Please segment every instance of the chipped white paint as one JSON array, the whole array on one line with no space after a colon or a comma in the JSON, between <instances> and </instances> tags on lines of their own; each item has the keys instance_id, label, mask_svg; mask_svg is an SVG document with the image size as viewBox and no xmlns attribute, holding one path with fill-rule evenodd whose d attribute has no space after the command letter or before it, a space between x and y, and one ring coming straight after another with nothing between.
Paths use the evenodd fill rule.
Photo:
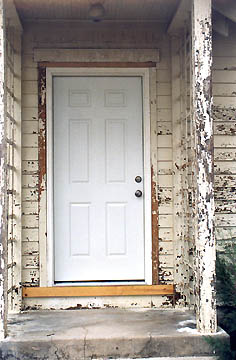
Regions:
<instances>
[{"instance_id":1,"label":"chipped white paint","mask_svg":"<svg viewBox=\"0 0 236 360\"><path fill-rule=\"evenodd\" d=\"M179 306L184 306L182 279L181 265L182 261L182 245L183 241L182 234L182 204L181 179L182 156L181 135L181 104L180 100L181 92L181 80L180 76L181 72L180 55L181 39L173 36L171 41L172 57L172 113L173 131L175 135L173 138L173 194L174 207L173 211L174 239L174 255L175 261L174 282L176 285L176 291L181 295L176 305Z\"/></svg>"},{"instance_id":2,"label":"chipped white paint","mask_svg":"<svg viewBox=\"0 0 236 360\"><path fill-rule=\"evenodd\" d=\"M7 285L5 289L5 294L8 304L8 311L19 312L21 307L21 289L20 285L21 281L21 36L22 28L12 0L9 0L4 3L5 17L4 49L5 53L4 63L5 77L4 83L5 87L5 129L5 138L11 141L5 141L3 152L5 157L6 173L5 199L6 209L5 227L6 227L7 246L4 251L7 259Z\"/></svg>"},{"instance_id":3,"label":"chipped white paint","mask_svg":"<svg viewBox=\"0 0 236 360\"><path fill-rule=\"evenodd\" d=\"M22 231L23 251L37 251L33 254L29 253L23 263L22 282L27 285L34 285L46 283L47 272L43 264L47 258L46 246L47 242L46 225L46 191L40 192L40 201L38 205L38 213L35 205L30 204L38 201L38 192L39 176L36 171L41 169L38 160L38 133L44 129L42 121L38 119L38 82L37 64L34 60L34 48L43 48L52 49L56 47L67 48L79 47L80 42L77 30L72 37L69 27L61 32L61 27L56 24L36 24L28 23L25 28L23 45L23 94L22 119L23 147L22 151L23 163L22 189L24 218ZM113 45L117 50L127 45L132 37L132 48L138 49L148 47L156 51L157 48L161 50L161 57L156 69L150 69L151 109L152 144L151 148L152 152L151 156L153 164L159 172L156 176L159 185L158 190L158 196L161 200L160 211L159 234L160 244L159 248L162 256L161 267L159 274L161 283L173 283L173 252L170 245L172 238L172 175L171 171L172 155L171 99L170 88L170 64L169 41L159 24L151 25L142 24L142 37L145 33L145 43L135 29L135 37L131 30L127 30L125 40L122 36L123 28L121 23L114 32ZM90 32L86 32L84 46L105 48L110 46L105 43L111 34L104 30L103 42L91 28ZM75 61L76 50L69 50L64 54L61 49L61 61ZM172 306L170 300L160 298L160 304L165 303L165 306ZM34 262L34 256L39 256L39 248L41 265L37 268L38 262ZM43 176L42 188L45 189L45 177ZM133 59L137 59L137 52L134 51ZM70 306L71 299L68 299L66 307ZM167 152L168 154L168 165L165 165ZM145 50L146 59L150 50ZM50 307L50 302L45 299L45 303ZM157 75L157 83L155 88L156 73ZM156 125L156 116L159 118ZM54 55L53 60L58 61ZM73 43L67 42L73 39ZM29 160L34 164L28 164ZM158 139L156 135L158 128ZM90 39L92 33L93 40ZM47 40L45 45L45 35Z\"/></svg>"},{"instance_id":4,"label":"chipped white paint","mask_svg":"<svg viewBox=\"0 0 236 360\"><path fill-rule=\"evenodd\" d=\"M70 298L68 301L68 298L28 298L24 298L24 310L36 310L53 309L58 310L72 308L76 309L87 308L91 309L94 308L127 308L131 309L150 308L158 308L167 309L171 307L169 297L165 296L113 296L111 297L108 296L104 297L90 297Z\"/></svg>"},{"instance_id":5,"label":"chipped white paint","mask_svg":"<svg viewBox=\"0 0 236 360\"><path fill-rule=\"evenodd\" d=\"M215 250L214 223L213 162L213 127L211 114L212 110L211 78L212 58L212 31L211 8L211 0L196 0L193 2L192 25L193 63L193 80L192 84L193 96L193 115L195 131L195 156L196 178L196 186L195 243L196 247L195 258L195 276L196 280L195 289L195 297L197 320L197 330L203 333L211 333L216 331L216 314L215 291Z\"/></svg>"},{"instance_id":6,"label":"chipped white paint","mask_svg":"<svg viewBox=\"0 0 236 360\"><path fill-rule=\"evenodd\" d=\"M1 0L0 3L0 147L0 183L1 189L0 214L1 218L0 229L0 339L2 339L6 336L7 326L6 322L7 312L7 301L5 292L7 287L6 266L6 252L7 230L6 201L6 158L4 148L5 150L5 105L4 82L4 78L5 72L4 67L5 53L4 38L5 34L4 23L4 14L3 1Z\"/></svg>"}]
</instances>

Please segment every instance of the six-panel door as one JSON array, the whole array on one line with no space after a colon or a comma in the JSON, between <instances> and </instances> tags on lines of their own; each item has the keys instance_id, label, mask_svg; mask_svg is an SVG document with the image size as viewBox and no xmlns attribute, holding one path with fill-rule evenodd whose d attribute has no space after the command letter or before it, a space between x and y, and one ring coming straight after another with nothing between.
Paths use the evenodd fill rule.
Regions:
<instances>
[{"instance_id":1,"label":"six-panel door","mask_svg":"<svg viewBox=\"0 0 236 360\"><path fill-rule=\"evenodd\" d=\"M53 119L54 139L54 195L54 232L55 282L86 281L144 280L144 194L140 197L135 196L136 190L144 191L143 170L143 138L142 81L141 77L63 77L53 78L53 93L54 115ZM136 175L141 177L140 184L135 181Z\"/></svg>"}]
</instances>

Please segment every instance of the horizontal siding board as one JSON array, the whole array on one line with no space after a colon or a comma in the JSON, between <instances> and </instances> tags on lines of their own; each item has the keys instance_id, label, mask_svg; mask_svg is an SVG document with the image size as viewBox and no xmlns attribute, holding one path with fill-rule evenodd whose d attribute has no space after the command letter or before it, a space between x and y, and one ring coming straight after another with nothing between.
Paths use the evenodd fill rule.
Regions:
<instances>
[{"instance_id":1,"label":"horizontal siding board","mask_svg":"<svg viewBox=\"0 0 236 360\"><path fill-rule=\"evenodd\" d=\"M217 213L216 215L215 213L215 224L217 227L221 227L221 226L225 227L226 226L231 226L229 227L235 226L236 222L236 214L221 214Z\"/></svg>"},{"instance_id":2,"label":"horizontal siding board","mask_svg":"<svg viewBox=\"0 0 236 360\"><path fill-rule=\"evenodd\" d=\"M38 176L36 175L24 175L23 173L22 178L22 184L23 188L33 188L38 187Z\"/></svg>"},{"instance_id":3,"label":"horizontal siding board","mask_svg":"<svg viewBox=\"0 0 236 360\"><path fill-rule=\"evenodd\" d=\"M38 219L39 221L39 219L38 215L35 215L31 214L29 215L22 215L22 227L25 228L38 228L39 224Z\"/></svg>"},{"instance_id":4,"label":"horizontal siding board","mask_svg":"<svg viewBox=\"0 0 236 360\"><path fill-rule=\"evenodd\" d=\"M232 200L236 200L236 187L215 187L214 196L215 196L215 200L224 200L228 198Z\"/></svg>"},{"instance_id":5,"label":"horizontal siding board","mask_svg":"<svg viewBox=\"0 0 236 360\"><path fill-rule=\"evenodd\" d=\"M236 98L234 97L225 97L215 96L213 100L214 105L217 106L229 108L232 107L236 107Z\"/></svg>"},{"instance_id":6,"label":"horizontal siding board","mask_svg":"<svg viewBox=\"0 0 236 360\"><path fill-rule=\"evenodd\" d=\"M222 43L222 37L218 37L220 38L216 38L214 42L213 53L213 58L218 57L222 57L222 51L224 55L224 57L236 57L236 50L235 41L228 39L223 38L223 46Z\"/></svg>"},{"instance_id":7,"label":"horizontal siding board","mask_svg":"<svg viewBox=\"0 0 236 360\"><path fill-rule=\"evenodd\" d=\"M166 121L171 122L172 120L172 116L171 109L157 109L157 121L160 122L164 122Z\"/></svg>"},{"instance_id":8,"label":"horizontal siding board","mask_svg":"<svg viewBox=\"0 0 236 360\"><path fill-rule=\"evenodd\" d=\"M213 68L217 70L236 70L236 57L232 56L216 56L214 57L213 58Z\"/></svg>"},{"instance_id":9,"label":"horizontal siding board","mask_svg":"<svg viewBox=\"0 0 236 360\"><path fill-rule=\"evenodd\" d=\"M160 284L164 284L169 282L173 282L174 280L174 274L173 276L174 270L172 268L168 269L169 268L163 268L159 269L159 276Z\"/></svg>"},{"instance_id":10,"label":"horizontal siding board","mask_svg":"<svg viewBox=\"0 0 236 360\"><path fill-rule=\"evenodd\" d=\"M38 214L38 210L39 206L38 205L38 201L26 201L22 202L22 214L26 215L27 214Z\"/></svg>"},{"instance_id":11,"label":"horizontal siding board","mask_svg":"<svg viewBox=\"0 0 236 360\"><path fill-rule=\"evenodd\" d=\"M38 242L39 240L39 233L37 228L31 229L26 228L28 229L22 229L22 238L23 244L27 242L33 242L39 244Z\"/></svg>"},{"instance_id":12,"label":"horizontal siding board","mask_svg":"<svg viewBox=\"0 0 236 360\"><path fill-rule=\"evenodd\" d=\"M160 161L171 161L172 159L173 154L172 153L172 149L170 148L159 148L157 152L157 160Z\"/></svg>"},{"instance_id":13,"label":"horizontal siding board","mask_svg":"<svg viewBox=\"0 0 236 360\"><path fill-rule=\"evenodd\" d=\"M38 85L37 81L22 81L22 93L24 98L24 95L29 94L38 94Z\"/></svg>"},{"instance_id":14,"label":"horizontal siding board","mask_svg":"<svg viewBox=\"0 0 236 360\"><path fill-rule=\"evenodd\" d=\"M27 160L38 160L38 148L34 148L22 147L22 160L26 161Z\"/></svg>"},{"instance_id":15,"label":"horizontal siding board","mask_svg":"<svg viewBox=\"0 0 236 360\"><path fill-rule=\"evenodd\" d=\"M236 122L214 122L214 134L217 135L235 135L236 133Z\"/></svg>"},{"instance_id":16,"label":"horizontal siding board","mask_svg":"<svg viewBox=\"0 0 236 360\"><path fill-rule=\"evenodd\" d=\"M39 286L39 269L22 269L22 285L25 286Z\"/></svg>"},{"instance_id":17,"label":"horizontal siding board","mask_svg":"<svg viewBox=\"0 0 236 360\"><path fill-rule=\"evenodd\" d=\"M37 201L38 199L38 187L33 187L35 188L22 188L22 200L25 201Z\"/></svg>"},{"instance_id":18,"label":"horizontal siding board","mask_svg":"<svg viewBox=\"0 0 236 360\"><path fill-rule=\"evenodd\" d=\"M236 84L232 84L225 83L221 84L213 84L213 96L224 96L228 97L232 96L235 97L236 95Z\"/></svg>"},{"instance_id":19,"label":"horizontal siding board","mask_svg":"<svg viewBox=\"0 0 236 360\"><path fill-rule=\"evenodd\" d=\"M161 227L172 228L173 226L173 216L171 215L159 215L159 226Z\"/></svg>"},{"instance_id":20,"label":"horizontal siding board","mask_svg":"<svg viewBox=\"0 0 236 360\"><path fill-rule=\"evenodd\" d=\"M172 136L170 135L158 135L157 138L157 147L160 148L172 148Z\"/></svg>"},{"instance_id":21,"label":"horizontal siding board","mask_svg":"<svg viewBox=\"0 0 236 360\"><path fill-rule=\"evenodd\" d=\"M226 200L216 200L215 203L215 212L217 213L221 213L236 214L236 209L235 202L234 200L230 200L224 199Z\"/></svg>"},{"instance_id":22,"label":"horizontal siding board","mask_svg":"<svg viewBox=\"0 0 236 360\"><path fill-rule=\"evenodd\" d=\"M26 108L37 107L38 105L38 95L36 94L25 94L22 98L22 107Z\"/></svg>"},{"instance_id":23,"label":"horizontal siding board","mask_svg":"<svg viewBox=\"0 0 236 360\"><path fill-rule=\"evenodd\" d=\"M216 148L214 151L214 155L215 161L219 160L220 161L232 161L232 160L236 161L236 149L222 149Z\"/></svg>"},{"instance_id":24,"label":"horizontal siding board","mask_svg":"<svg viewBox=\"0 0 236 360\"><path fill-rule=\"evenodd\" d=\"M34 58L33 53L32 54L26 55L24 54L22 57L22 64L24 68L33 67L33 68L37 68L37 62L34 62Z\"/></svg>"},{"instance_id":25,"label":"horizontal siding board","mask_svg":"<svg viewBox=\"0 0 236 360\"><path fill-rule=\"evenodd\" d=\"M33 255L35 256L39 256L39 245L38 241L23 241L22 244L22 254L25 256Z\"/></svg>"},{"instance_id":26,"label":"horizontal siding board","mask_svg":"<svg viewBox=\"0 0 236 360\"><path fill-rule=\"evenodd\" d=\"M24 80L37 81L38 79L38 69L36 68L30 67L26 67L22 69L22 78L23 82Z\"/></svg>"},{"instance_id":27,"label":"horizontal siding board","mask_svg":"<svg viewBox=\"0 0 236 360\"><path fill-rule=\"evenodd\" d=\"M171 96L171 84L169 83L164 83L158 82L157 85L157 94L160 95L166 95Z\"/></svg>"},{"instance_id":28,"label":"horizontal siding board","mask_svg":"<svg viewBox=\"0 0 236 360\"><path fill-rule=\"evenodd\" d=\"M170 57L168 56L163 56L159 59L161 60L156 64L157 69L160 70L166 70L170 68Z\"/></svg>"},{"instance_id":29,"label":"horizontal siding board","mask_svg":"<svg viewBox=\"0 0 236 360\"><path fill-rule=\"evenodd\" d=\"M173 255L173 242L171 241L162 241L160 242L159 243L159 251L160 255Z\"/></svg>"},{"instance_id":30,"label":"horizontal siding board","mask_svg":"<svg viewBox=\"0 0 236 360\"><path fill-rule=\"evenodd\" d=\"M160 242L165 241L173 241L173 228L159 228L159 240Z\"/></svg>"},{"instance_id":31,"label":"horizontal siding board","mask_svg":"<svg viewBox=\"0 0 236 360\"><path fill-rule=\"evenodd\" d=\"M217 148L232 148L236 147L236 136L232 136L228 135L223 136L219 135L215 135L214 138L214 146Z\"/></svg>"},{"instance_id":32,"label":"horizontal siding board","mask_svg":"<svg viewBox=\"0 0 236 360\"><path fill-rule=\"evenodd\" d=\"M38 134L23 134L22 137L22 146L27 147L38 147Z\"/></svg>"},{"instance_id":33,"label":"horizontal siding board","mask_svg":"<svg viewBox=\"0 0 236 360\"><path fill-rule=\"evenodd\" d=\"M213 70L213 90L214 92L215 83L232 84L236 84L236 69L235 71L221 70Z\"/></svg>"},{"instance_id":34,"label":"horizontal siding board","mask_svg":"<svg viewBox=\"0 0 236 360\"><path fill-rule=\"evenodd\" d=\"M168 70L157 70L157 80L158 84L159 82L164 83L171 82L171 74L170 70L166 69Z\"/></svg>"},{"instance_id":35,"label":"horizontal siding board","mask_svg":"<svg viewBox=\"0 0 236 360\"><path fill-rule=\"evenodd\" d=\"M39 269L39 258L38 254L34 254L36 255L23 255L22 258L22 268L25 269Z\"/></svg>"},{"instance_id":36,"label":"horizontal siding board","mask_svg":"<svg viewBox=\"0 0 236 360\"><path fill-rule=\"evenodd\" d=\"M173 268L174 264L174 260L173 255L166 255L160 254L159 257L159 267L162 268Z\"/></svg>"},{"instance_id":37,"label":"horizontal siding board","mask_svg":"<svg viewBox=\"0 0 236 360\"><path fill-rule=\"evenodd\" d=\"M171 96L157 96L157 108L160 109L171 109Z\"/></svg>"},{"instance_id":38,"label":"horizontal siding board","mask_svg":"<svg viewBox=\"0 0 236 360\"><path fill-rule=\"evenodd\" d=\"M172 133L172 122L158 122L157 125L157 134L160 135L171 135Z\"/></svg>"},{"instance_id":39,"label":"horizontal siding board","mask_svg":"<svg viewBox=\"0 0 236 360\"><path fill-rule=\"evenodd\" d=\"M159 204L158 209L158 213L162 215L163 214L172 214L173 210L173 206L171 202L170 204Z\"/></svg>"},{"instance_id":40,"label":"horizontal siding board","mask_svg":"<svg viewBox=\"0 0 236 360\"><path fill-rule=\"evenodd\" d=\"M236 161L225 162L221 162L217 161L214 165L214 170L215 174L226 174L224 175L236 174Z\"/></svg>"},{"instance_id":41,"label":"horizontal siding board","mask_svg":"<svg viewBox=\"0 0 236 360\"><path fill-rule=\"evenodd\" d=\"M33 120L30 120L26 121L22 121L22 133L25 134L37 134L38 132L38 121Z\"/></svg>"},{"instance_id":42,"label":"horizontal siding board","mask_svg":"<svg viewBox=\"0 0 236 360\"><path fill-rule=\"evenodd\" d=\"M38 168L39 170L38 161L30 160L24 161L23 159L22 164L22 173L25 174L38 174Z\"/></svg>"},{"instance_id":43,"label":"horizontal siding board","mask_svg":"<svg viewBox=\"0 0 236 360\"><path fill-rule=\"evenodd\" d=\"M157 173L160 175L171 175L173 171L172 170L172 162L170 161L167 161L163 162L158 162L157 165Z\"/></svg>"},{"instance_id":44,"label":"horizontal siding board","mask_svg":"<svg viewBox=\"0 0 236 360\"><path fill-rule=\"evenodd\" d=\"M215 183L215 187L236 187L236 175L215 175L215 179L214 177Z\"/></svg>"},{"instance_id":45,"label":"horizontal siding board","mask_svg":"<svg viewBox=\"0 0 236 360\"><path fill-rule=\"evenodd\" d=\"M235 239L236 241L236 226L230 226L232 227L225 226L227 227L216 227L216 232L215 230L216 236L217 241L230 241L231 239Z\"/></svg>"},{"instance_id":46,"label":"horizontal siding board","mask_svg":"<svg viewBox=\"0 0 236 360\"><path fill-rule=\"evenodd\" d=\"M160 187L165 188L169 187L167 188L172 188L173 181L172 176L173 175L158 175L158 180L157 180L159 188Z\"/></svg>"},{"instance_id":47,"label":"horizontal siding board","mask_svg":"<svg viewBox=\"0 0 236 360\"><path fill-rule=\"evenodd\" d=\"M161 188L161 186L158 190L158 204L160 205L164 205L168 204L172 205L173 197L173 192L172 188Z\"/></svg>"},{"instance_id":48,"label":"horizontal siding board","mask_svg":"<svg viewBox=\"0 0 236 360\"><path fill-rule=\"evenodd\" d=\"M32 107L30 108L22 108L22 118L23 122L25 120L38 120L38 107Z\"/></svg>"}]
</instances>

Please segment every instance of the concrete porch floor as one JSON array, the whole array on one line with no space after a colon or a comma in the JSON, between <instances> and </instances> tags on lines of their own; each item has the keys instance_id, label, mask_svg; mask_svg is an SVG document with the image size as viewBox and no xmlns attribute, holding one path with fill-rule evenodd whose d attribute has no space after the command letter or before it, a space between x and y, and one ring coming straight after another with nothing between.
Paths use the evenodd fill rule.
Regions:
<instances>
[{"instance_id":1,"label":"concrete porch floor","mask_svg":"<svg viewBox=\"0 0 236 360\"><path fill-rule=\"evenodd\" d=\"M160 357L203 356L209 356L211 352L205 340L196 332L194 315L191 311L148 309L85 309L81 310L51 311L40 311L30 312L9 316L9 337L0 343L0 359L35 360L57 359L69 360L80 359L137 358ZM215 336L222 337L228 336L220 330Z\"/></svg>"}]
</instances>

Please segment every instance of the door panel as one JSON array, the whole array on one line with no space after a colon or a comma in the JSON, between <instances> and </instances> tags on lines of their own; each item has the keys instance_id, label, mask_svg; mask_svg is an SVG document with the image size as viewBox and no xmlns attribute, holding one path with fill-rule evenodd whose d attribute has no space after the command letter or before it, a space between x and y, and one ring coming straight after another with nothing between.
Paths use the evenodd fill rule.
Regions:
<instances>
[{"instance_id":1,"label":"door panel","mask_svg":"<svg viewBox=\"0 0 236 360\"><path fill-rule=\"evenodd\" d=\"M144 280L144 197L137 198L134 192L138 189L143 191L143 180L139 185L135 181L135 177L139 175L143 178L143 146L142 123L142 83L140 77L54 77L53 81L54 97L54 118L53 123L54 135L54 229L55 281L85 281Z\"/></svg>"}]
</instances>

